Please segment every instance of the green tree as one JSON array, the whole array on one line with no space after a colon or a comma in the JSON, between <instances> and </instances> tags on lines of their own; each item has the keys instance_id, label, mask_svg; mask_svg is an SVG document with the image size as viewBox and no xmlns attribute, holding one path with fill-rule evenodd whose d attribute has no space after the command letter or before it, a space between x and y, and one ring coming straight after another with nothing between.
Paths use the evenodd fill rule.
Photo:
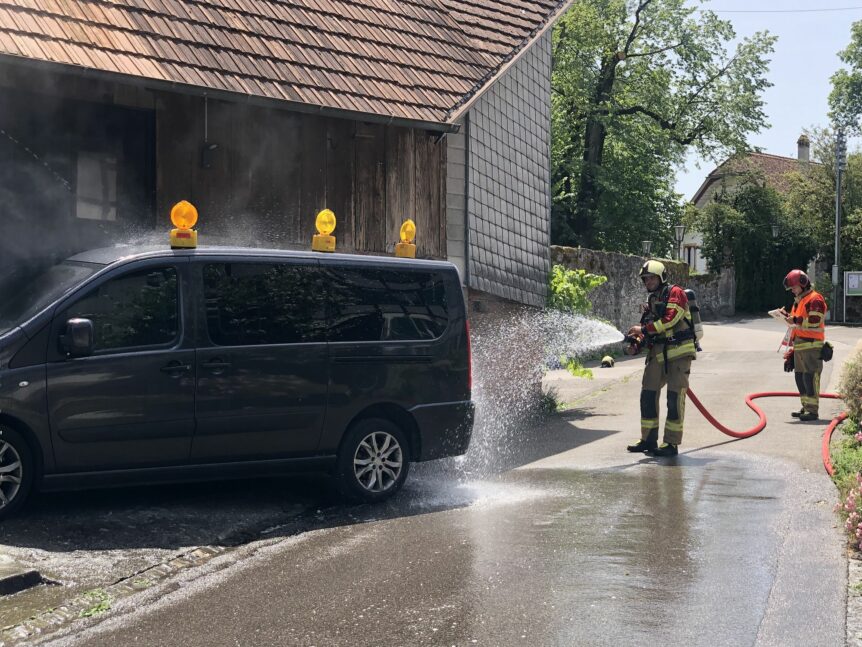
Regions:
<instances>
[{"instance_id":1,"label":"green tree","mask_svg":"<svg viewBox=\"0 0 862 647\"><path fill-rule=\"evenodd\" d=\"M812 145L812 165L787 175L788 190L783 195L784 208L793 227L806 231L816 245L815 258L828 268L834 263L835 203L834 132L827 129L814 129L809 134ZM842 266L848 269L862 269L862 154L855 152L848 155L847 170L843 173L841 247Z\"/></svg>"},{"instance_id":2,"label":"green tree","mask_svg":"<svg viewBox=\"0 0 862 647\"><path fill-rule=\"evenodd\" d=\"M673 192L674 169L690 149L711 158L746 149L746 136L765 125L761 93L769 84L764 77L774 38L763 32L742 41L731 55L726 48L735 35L730 23L683 0L582 0L573 6L555 29L553 40L552 111L552 179L554 188L552 237L559 243L637 252L643 238L656 242L654 252L665 253L671 245L670 226L682 218L678 197Z\"/></svg>"},{"instance_id":3,"label":"green tree","mask_svg":"<svg viewBox=\"0 0 862 647\"><path fill-rule=\"evenodd\" d=\"M829 97L830 117L836 126L852 133L860 133L860 116L862 116L862 20L851 25L851 40L848 46L839 53L839 58L849 69L839 69L832 77L832 90Z\"/></svg>"},{"instance_id":4,"label":"green tree","mask_svg":"<svg viewBox=\"0 0 862 647\"><path fill-rule=\"evenodd\" d=\"M736 278L736 304L738 310L746 312L760 311L786 304L787 298L780 281L790 269L806 266L816 252L816 244L811 235L792 218L787 215L780 195L756 176L743 178L738 188L717 195L714 201L702 210L697 220L697 229L703 233L702 253L711 271L718 271L727 266L734 266ZM773 236L773 225L778 225L778 236Z\"/></svg>"}]
</instances>

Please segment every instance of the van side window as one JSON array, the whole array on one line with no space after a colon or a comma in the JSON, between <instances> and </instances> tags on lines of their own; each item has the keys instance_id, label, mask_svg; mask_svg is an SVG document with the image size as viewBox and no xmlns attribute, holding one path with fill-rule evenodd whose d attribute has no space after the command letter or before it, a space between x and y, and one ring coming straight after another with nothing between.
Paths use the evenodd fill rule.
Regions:
<instances>
[{"instance_id":1,"label":"van side window","mask_svg":"<svg viewBox=\"0 0 862 647\"><path fill-rule=\"evenodd\" d=\"M73 318L88 318L94 323L94 352L154 346L165 346L176 340L179 330L178 282L176 269L172 267L160 267L136 271L108 280L66 310L61 316L64 321Z\"/></svg>"},{"instance_id":2,"label":"van side window","mask_svg":"<svg viewBox=\"0 0 862 647\"><path fill-rule=\"evenodd\" d=\"M446 299L446 286L442 274L432 272L342 268L329 268L327 279L329 290L330 341L339 342L368 341L429 340L441 337L448 324L448 309Z\"/></svg>"},{"instance_id":3,"label":"van side window","mask_svg":"<svg viewBox=\"0 0 862 647\"><path fill-rule=\"evenodd\" d=\"M210 339L215 345L228 346L322 342L326 340L324 309L325 288L320 270L315 266L278 263L215 263L205 265L203 269L204 292L206 303L207 327Z\"/></svg>"}]
</instances>

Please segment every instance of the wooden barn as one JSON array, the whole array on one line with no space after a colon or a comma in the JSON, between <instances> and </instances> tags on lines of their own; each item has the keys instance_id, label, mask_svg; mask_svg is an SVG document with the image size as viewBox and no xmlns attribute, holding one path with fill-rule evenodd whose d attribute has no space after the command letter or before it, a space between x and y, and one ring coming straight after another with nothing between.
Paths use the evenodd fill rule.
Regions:
<instances>
[{"instance_id":1,"label":"wooden barn","mask_svg":"<svg viewBox=\"0 0 862 647\"><path fill-rule=\"evenodd\" d=\"M170 205L183 198L199 207L201 242L308 248L314 229L314 215L324 207L336 212L338 251L390 254L405 217L417 222L419 256L452 260L460 267L465 286L506 300L534 305L543 303L548 265L550 194L549 178L550 28L572 0L408 0L302 0L290 3L273 0L116 0L11 0L0 7L0 265L61 257L89 247L142 238L167 230Z\"/></svg>"}]
</instances>

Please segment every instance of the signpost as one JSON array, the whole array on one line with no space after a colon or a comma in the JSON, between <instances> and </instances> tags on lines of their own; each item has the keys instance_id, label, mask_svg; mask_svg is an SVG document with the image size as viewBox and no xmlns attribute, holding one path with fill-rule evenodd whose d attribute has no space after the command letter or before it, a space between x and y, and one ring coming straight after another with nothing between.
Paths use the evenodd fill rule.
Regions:
<instances>
[{"instance_id":1,"label":"signpost","mask_svg":"<svg viewBox=\"0 0 862 647\"><path fill-rule=\"evenodd\" d=\"M846 300L848 296L862 296L862 272L856 271L849 272L844 272L844 283L843 320L846 324Z\"/></svg>"}]
</instances>

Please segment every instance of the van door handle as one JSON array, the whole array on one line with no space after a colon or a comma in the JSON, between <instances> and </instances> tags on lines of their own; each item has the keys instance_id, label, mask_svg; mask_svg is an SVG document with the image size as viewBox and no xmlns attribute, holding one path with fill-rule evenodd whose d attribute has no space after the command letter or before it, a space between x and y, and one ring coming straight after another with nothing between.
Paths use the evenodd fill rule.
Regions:
<instances>
[{"instance_id":1,"label":"van door handle","mask_svg":"<svg viewBox=\"0 0 862 647\"><path fill-rule=\"evenodd\" d=\"M162 372L171 374L175 374L183 372L187 372L191 370L191 364L183 364L179 362L175 361L168 364L160 368L161 373Z\"/></svg>"}]
</instances>

